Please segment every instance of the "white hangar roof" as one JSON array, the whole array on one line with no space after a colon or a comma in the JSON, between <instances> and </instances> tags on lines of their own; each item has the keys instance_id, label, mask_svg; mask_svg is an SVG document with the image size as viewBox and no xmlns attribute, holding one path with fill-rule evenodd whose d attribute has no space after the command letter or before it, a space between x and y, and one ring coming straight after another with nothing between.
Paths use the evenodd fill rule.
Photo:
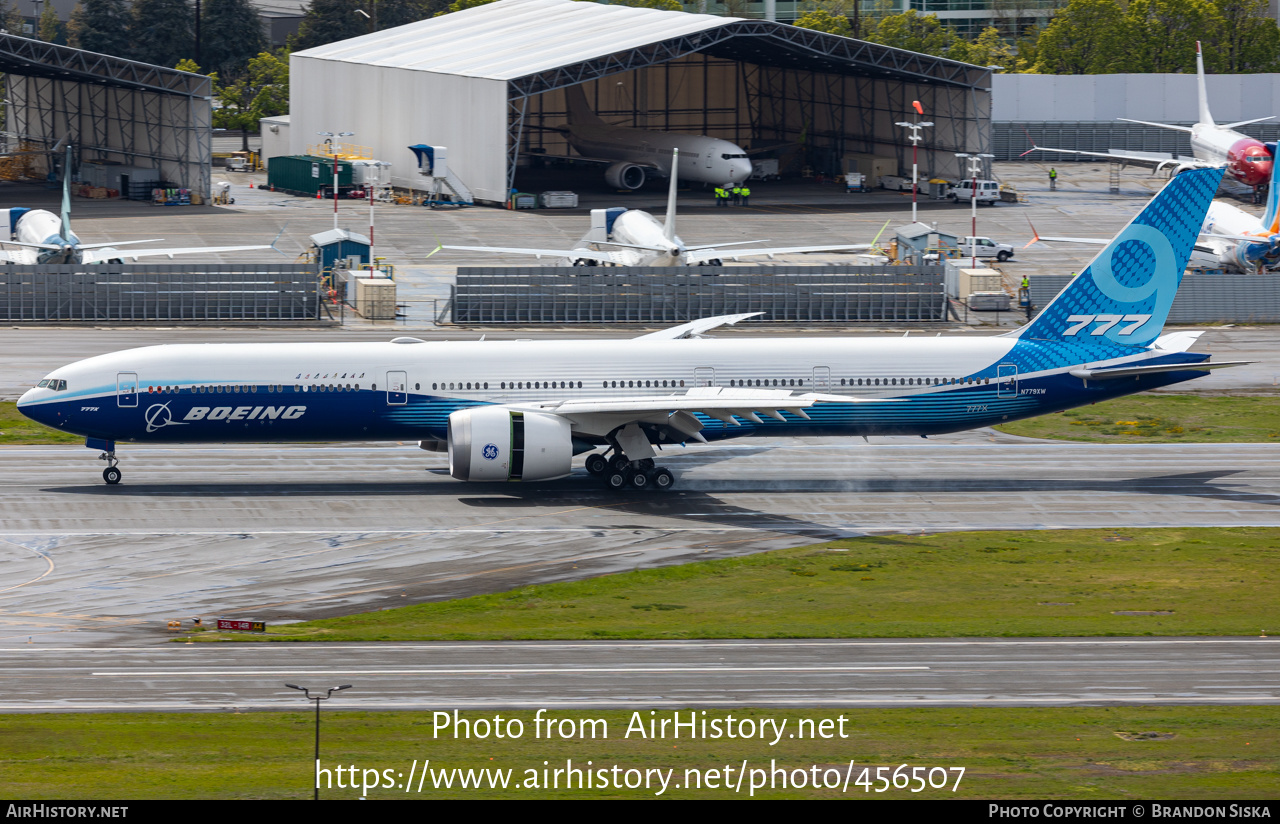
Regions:
<instances>
[{"instance_id":1,"label":"white hangar roof","mask_svg":"<svg viewBox=\"0 0 1280 824\"><path fill-rule=\"evenodd\" d=\"M419 70L498 80L510 80L573 63L596 59L656 42L721 27L741 19L568 0L503 0L493 3L294 53L298 56L386 67Z\"/></svg>"}]
</instances>

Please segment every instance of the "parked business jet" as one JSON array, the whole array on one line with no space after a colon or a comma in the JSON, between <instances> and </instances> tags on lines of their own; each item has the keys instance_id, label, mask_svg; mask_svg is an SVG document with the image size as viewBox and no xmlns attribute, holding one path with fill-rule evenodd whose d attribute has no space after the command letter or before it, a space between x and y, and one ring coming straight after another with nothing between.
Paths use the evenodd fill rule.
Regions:
<instances>
[{"instance_id":1,"label":"parked business jet","mask_svg":"<svg viewBox=\"0 0 1280 824\"><path fill-rule=\"evenodd\" d=\"M1189 352L1200 332L1162 333L1191 245L1222 175L1221 170L1197 170L1173 179L1036 318L1016 331L992 337L818 338L706 339L700 334L750 315L710 318L628 340L426 342L406 336L384 343L164 345L97 356L56 369L20 398L18 410L38 422L79 435L109 463L102 476L109 483L119 482L116 443L266 442L417 439L423 449L448 452L451 475L467 481L546 481L569 475L573 456L587 452L586 468L612 488L671 488L675 475L654 464L657 447L754 435L923 435L994 425L1190 380L1233 362L1209 363L1209 355Z\"/></svg>"},{"instance_id":2,"label":"parked business jet","mask_svg":"<svg viewBox=\"0 0 1280 824\"><path fill-rule=\"evenodd\" d=\"M730 141L706 136L637 129L607 124L592 111L580 86L571 86L564 89L568 108L568 128L563 130L569 143L585 160L606 163L605 180L615 189L638 190L648 177L666 177L672 174L673 150L679 150L679 171L685 180L718 185L738 185L750 177L753 168L747 152Z\"/></svg>"},{"instance_id":3,"label":"parked business jet","mask_svg":"<svg viewBox=\"0 0 1280 824\"><path fill-rule=\"evenodd\" d=\"M1166 153L1113 150L1104 153L1033 146L1026 154L1032 151L1042 151L1100 157L1130 165L1151 165L1155 172L1168 170L1175 175L1192 168L1225 168L1228 174L1240 183L1251 186L1265 185L1272 179L1275 143L1269 145L1235 130L1236 127L1273 119L1269 116L1223 125L1214 122L1209 110L1201 45L1197 42L1196 51L1199 106L1199 122L1189 127L1122 118L1118 120L1186 132L1190 134L1193 157L1181 157Z\"/></svg>"},{"instance_id":4,"label":"parked business jet","mask_svg":"<svg viewBox=\"0 0 1280 824\"><path fill-rule=\"evenodd\" d=\"M670 173L668 199L665 221L661 223L648 212L618 208L592 210L592 229L570 250L558 250L518 247L484 247L445 245L443 249L564 259L571 266L590 266L594 265L667 267L708 265L719 266L727 259L736 260L747 257L773 257L780 254L864 250L872 248L872 244L837 244L787 247L762 247L726 250L730 246L741 246L766 241L740 241L689 246L676 235L676 211L678 172ZM679 150L673 148L671 168L678 166Z\"/></svg>"},{"instance_id":5,"label":"parked business jet","mask_svg":"<svg viewBox=\"0 0 1280 824\"><path fill-rule=\"evenodd\" d=\"M1280 267L1280 186L1270 186L1268 192L1266 210L1260 219L1233 205L1215 200L1210 204L1200 230L1200 237L1194 247L1189 264L1192 268L1209 268L1253 274ZM1033 226L1033 243L1038 241L1106 245L1109 241L1103 238L1040 237Z\"/></svg>"},{"instance_id":6,"label":"parked business jet","mask_svg":"<svg viewBox=\"0 0 1280 824\"><path fill-rule=\"evenodd\" d=\"M273 248L269 245L214 247L191 247L163 249L120 250L120 246L157 242L161 239L83 243L70 228L70 183L71 149L68 145L63 170L63 188L61 214L57 215L42 209L15 208L0 210L1 222L8 222L11 239L0 239L0 245L17 246L16 250L0 250L0 263L25 265L46 264L84 264L123 263L124 259L136 260L148 256L165 256L171 259L174 255L185 254L229 252Z\"/></svg>"}]
</instances>

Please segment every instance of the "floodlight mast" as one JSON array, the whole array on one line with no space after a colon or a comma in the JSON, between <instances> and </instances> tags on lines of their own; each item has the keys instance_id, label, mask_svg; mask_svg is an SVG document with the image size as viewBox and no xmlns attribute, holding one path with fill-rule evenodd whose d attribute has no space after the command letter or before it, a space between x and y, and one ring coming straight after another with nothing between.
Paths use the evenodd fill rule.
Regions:
<instances>
[{"instance_id":1,"label":"floodlight mast","mask_svg":"<svg viewBox=\"0 0 1280 824\"><path fill-rule=\"evenodd\" d=\"M320 136L325 136L333 152L334 166L333 165L334 183L334 230L338 229L338 207L339 173L337 143L334 138L339 137L354 136L353 132L341 132L337 133L329 132L316 132Z\"/></svg>"},{"instance_id":2,"label":"floodlight mast","mask_svg":"<svg viewBox=\"0 0 1280 824\"><path fill-rule=\"evenodd\" d=\"M956 158L967 159L972 179L971 187L971 218L972 224L970 240L971 258L971 268L977 268L976 255L977 236L976 232L977 206L977 185L978 175L982 170L982 166L985 159L993 158L994 154L986 153L956 153Z\"/></svg>"},{"instance_id":3,"label":"floodlight mast","mask_svg":"<svg viewBox=\"0 0 1280 824\"><path fill-rule=\"evenodd\" d=\"M337 686L328 689L325 695L312 696L308 688L286 683L285 686L296 690L303 691L306 699L315 702L315 728L314 773L314 793L313 800L319 801L319 782L320 758L319 754L320 730L320 702L329 699L334 692L350 689L352 684Z\"/></svg>"},{"instance_id":4,"label":"floodlight mast","mask_svg":"<svg viewBox=\"0 0 1280 824\"><path fill-rule=\"evenodd\" d=\"M910 130L911 134L909 138L913 145L912 184L912 223L917 222L918 161L918 146L922 139L921 128L934 126L934 122L902 122L894 124ZM918 114L922 113L922 108L917 100L912 102Z\"/></svg>"}]
</instances>

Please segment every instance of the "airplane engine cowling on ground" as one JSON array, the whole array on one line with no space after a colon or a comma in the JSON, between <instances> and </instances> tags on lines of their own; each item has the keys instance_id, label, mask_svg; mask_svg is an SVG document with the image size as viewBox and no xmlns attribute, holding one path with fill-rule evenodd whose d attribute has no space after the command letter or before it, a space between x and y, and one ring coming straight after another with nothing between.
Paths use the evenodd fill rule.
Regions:
<instances>
[{"instance_id":1,"label":"airplane engine cowling on ground","mask_svg":"<svg viewBox=\"0 0 1280 824\"><path fill-rule=\"evenodd\" d=\"M610 165L605 172L606 182L614 188L632 190L638 189L645 183L646 173L643 167L629 163L621 162Z\"/></svg>"},{"instance_id":2,"label":"airplane engine cowling on ground","mask_svg":"<svg viewBox=\"0 0 1280 824\"><path fill-rule=\"evenodd\" d=\"M451 475L459 480L476 481L536 481L556 479L570 474L574 447L569 421L557 416L535 412L525 412L498 407L478 407L456 411L449 416L448 449Z\"/></svg>"}]
</instances>

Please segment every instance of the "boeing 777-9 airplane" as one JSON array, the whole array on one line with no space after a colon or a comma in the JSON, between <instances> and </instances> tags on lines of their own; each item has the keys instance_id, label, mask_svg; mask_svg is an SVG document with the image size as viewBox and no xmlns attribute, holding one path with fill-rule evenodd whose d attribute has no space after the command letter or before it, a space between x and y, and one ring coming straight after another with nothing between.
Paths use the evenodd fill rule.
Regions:
<instances>
[{"instance_id":1,"label":"boeing 777-9 airplane","mask_svg":"<svg viewBox=\"0 0 1280 824\"><path fill-rule=\"evenodd\" d=\"M416 439L424 449L448 452L451 475L463 481L540 482L568 476L575 455L586 453L586 469L611 488L671 488L675 475L654 463L657 447L754 435L930 435L998 424L1194 379L1228 363L1209 363L1209 355L1190 352L1200 332L1162 334L1186 261L1223 171L1197 169L1174 178L1035 319L1015 331L991 337L703 338L701 332L746 316L707 319L632 339L590 340L427 342L404 336L385 343L158 345L98 356L55 369L19 400L19 411L38 422L79 435L108 462L104 480L119 483L116 450L119 443L273 442Z\"/></svg>"}]
</instances>

